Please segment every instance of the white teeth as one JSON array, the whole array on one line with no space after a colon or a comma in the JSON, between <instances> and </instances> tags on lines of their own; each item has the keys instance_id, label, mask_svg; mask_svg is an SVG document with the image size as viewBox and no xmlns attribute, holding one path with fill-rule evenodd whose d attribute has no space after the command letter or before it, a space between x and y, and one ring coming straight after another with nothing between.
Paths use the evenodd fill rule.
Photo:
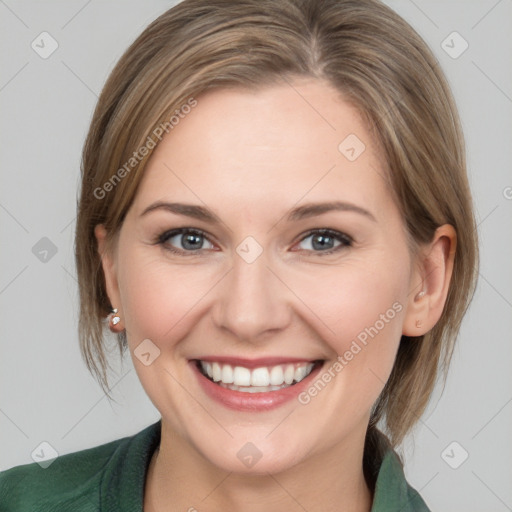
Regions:
<instances>
[{"instance_id":1,"label":"white teeth","mask_svg":"<svg viewBox=\"0 0 512 512\"><path fill-rule=\"evenodd\" d=\"M203 365L203 369L210 378L214 377L213 376L212 366L211 363L207 362L203 362L202 365Z\"/></svg>"},{"instance_id":2,"label":"white teeth","mask_svg":"<svg viewBox=\"0 0 512 512\"><path fill-rule=\"evenodd\" d=\"M307 368L305 367L300 367L295 370L295 374L294 376L295 380L300 381L306 376L307 372Z\"/></svg>"},{"instance_id":3,"label":"white teeth","mask_svg":"<svg viewBox=\"0 0 512 512\"><path fill-rule=\"evenodd\" d=\"M251 372L248 368L236 366L233 372L233 383L238 386L251 386Z\"/></svg>"},{"instance_id":4,"label":"white teeth","mask_svg":"<svg viewBox=\"0 0 512 512\"><path fill-rule=\"evenodd\" d=\"M214 381L231 389L252 392L261 392L279 389L283 387L287 387L294 382L299 382L309 375L315 363L291 363L269 367L259 367L252 370L241 366L232 366L228 364L213 362L200 361L203 372Z\"/></svg>"},{"instance_id":5,"label":"white teeth","mask_svg":"<svg viewBox=\"0 0 512 512\"><path fill-rule=\"evenodd\" d=\"M233 372L233 368L229 365L223 365L222 372L222 377L221 379L223 383L229 384L234 382Z\"/></svg>"},{"instance_id":6,"label":"white teeth","mask_svg":"<svg viewBox=\"0 0 512 512\"><path fill-rule=\"evenodd\" d=\"M268 370L265 366L261 368L257 368L252 371L251 378L251 386L268 386L270 382L270 379Z\"/></svg>"},{"instance_id":7,"label":"white teeth","mask_svg":"<svg viewBox=\"0 0 512 512\"><path fill-rule=\"evenodd\" d=\"M212 364L213 380L216 382L221 381L222 375L222 371L220 366L219 363L215 362Z\"/></svg>"},{"instance_id":8,"label":"white teeth","mask_svg":"<svg viewBox=\"0 0 512 512\"><path fill-rule=\"evenodd\" d=\"M284 382L284 378L282 366L279 365L272 368L270 374L270 384L275 385L280 385Z\"/></svg>"},{"instance_id":9,"label":"white teeth","mask_svg":"<svg viewBox=\"0 0 512 512\"><path fill-rule=\"evenodd\" d=\"M288 364L284 372L284 382L287 384L291 384L293 381L296 376L298 371L300 368L304 368L305 371L307 367L300 367L295 370L294 365ZM304 375L300 378L295 378L295 379L299 383L306 374L304 371Z\"/></svg>"},{"instance_id":10,"label":"white teeth","mask_svg":"<svg viewBox=\"0 0 512 512\"><path fill-rule=\"evenodd\" d=\"M220 382L219 385L225 388L230 389L236 391L240 391L250 393L255 393L273 391L281 389L288 386L287 385L277 386L237 386L233 384L225 384L222 382Z\"/></svg>"}]
</instances>

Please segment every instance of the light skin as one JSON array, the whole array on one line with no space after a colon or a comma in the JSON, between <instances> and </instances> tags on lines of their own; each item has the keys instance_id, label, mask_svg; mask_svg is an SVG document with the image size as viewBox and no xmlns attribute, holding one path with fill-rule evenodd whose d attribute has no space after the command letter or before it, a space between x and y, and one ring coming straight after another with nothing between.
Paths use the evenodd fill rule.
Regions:
<instances>
[{"instance_id":1,"label":"light skin","mask_svg":"<svg viewBox=\"0 0 512 512\"><path fill-rule=\"evenodd\" d=\"M385 165L355 109L324 81L296 80L291 88L287 83L254 91L231 89L213 91L197 98L198 106L155 148L134 201L124 221L113 253L106 252L104 226L95 227L109 296L121 319L119 329L126 329L134 365L144 389L162 416L162 436L159 450L153 458L146 482L144 510L148 512L187 510L194 506L198 511L322 511L369 512L373 498L362 472L363 443L371 409L391 371L401 335L420 336L432 328L440 317L447 296L456 239L451 225L439 227L432 241L415 256L408 249L403 221L387 184ZM208 354L252 358L282 356L324 360L326 370L348 349L354 339L396 303L403 307L307 406L293 400L267 412L242 412L229 409L205 395L188 361ZM142 212L156 201L197 205L212 211L221 221L214 224L158 208L142 216ZM333 210L297 220L288 220L288 212L305 204L341 201L367 211ZM153 243L165 231L186 227L206 232L195 252L187 248L181 236L173 235L162 245ZM133 355L133 350L148 337L160 349L160 356L147 367ZM349 161L337 147L350 134L355 134L367 147L355 161ZM254 238L264 251L254 262L248 264L235 250L248 235ZM262 457L251 469L242 464L236 453L249 441L261 451ZM331 237L325 250L313 243L319 236L310 230L328 228L349 237L352 243ZM177 248L182 254L170 253L164 246Z\"/></svg>"}]
</instances>

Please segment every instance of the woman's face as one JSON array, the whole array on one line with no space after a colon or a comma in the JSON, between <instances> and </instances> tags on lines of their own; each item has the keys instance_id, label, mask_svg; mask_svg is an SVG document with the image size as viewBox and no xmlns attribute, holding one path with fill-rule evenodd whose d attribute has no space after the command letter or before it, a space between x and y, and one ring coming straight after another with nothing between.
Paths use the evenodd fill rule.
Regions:
<instances>
[{"instance_id":1,"label":"woman's face","mask_svg":"<svg viewBox=\"0 0 512 512\"><path fill-rule=\"evenodd\" d=\"M404 226L386 180L385 166L358 114L336 91L320 81L298 81L253 92L236 89L213 91L197 98L198 104L160 143L147 165L140 188L122 226L114 259L103 259L111 303L118 308L141 383L162 416L163 431L179 435L198 456L230 472L276 472L333 450L347 454L363 441L371 409L391 371L412 296L420 285L406 242ZM197 363L202 360L205 374L211 370L212 380L201 373ZM212 382L222 377L224 384Z\"/></svg>"}]
</instances>

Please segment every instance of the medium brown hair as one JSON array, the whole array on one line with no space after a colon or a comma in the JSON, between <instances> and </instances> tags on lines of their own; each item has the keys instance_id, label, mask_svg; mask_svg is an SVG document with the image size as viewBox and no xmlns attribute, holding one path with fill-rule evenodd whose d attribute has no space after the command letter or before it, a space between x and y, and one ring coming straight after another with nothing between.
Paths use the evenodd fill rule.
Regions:
<instances>
[{"instance_id":1,"label":"medium brown hair","mask_svg":"<svg viewBox=\"0 0 512 512\"><path fill-rule=\"evenodd\" d=\"M457 111L450 89L435 57L418 34L393 10L375 0L184 0L151 23L122 56L106 82L97 105L83 151L81 193L79 198L75 248L80 300L79 336L82 354L90 371L94 373L105 391L108 387L104 319L111 309L93 228L101 222L107 230L109 247L114 247L122 222L135 197L146 164L153 150L149 143L162 125L172 130L171 116L198 95L213 88L234 87L256 88L301 77L323 80L336 88L358 110L383 154L393 190L413 248L431 241L437 227L447 223L455 227L457 239L454 269L444 310L438 324L423 337L402 337L393 371L371 414L370 429L383 419L393 446L398 444L423 413L441 369L447 370L460 324L474 292L478 260L477 235L466 171L464 142ZM122 355L126 348L126 337L123 332L116 342Z\"/></svg>"}]
</instances>

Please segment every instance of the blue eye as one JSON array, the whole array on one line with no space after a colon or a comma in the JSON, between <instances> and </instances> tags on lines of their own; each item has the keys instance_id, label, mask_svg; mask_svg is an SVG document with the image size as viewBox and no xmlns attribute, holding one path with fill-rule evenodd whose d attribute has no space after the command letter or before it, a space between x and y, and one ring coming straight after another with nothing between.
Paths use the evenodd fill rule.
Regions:
<instances>
[{"instance_id":1,"label":"blue eye","mask_svg":"<svg viewBox=\"0 0 512 512\"><path fill-rule=\"evenodd\" d=\"M179 228L174 230L166 231L157 238L157 243L161 245L167 250L173 253L181 255L194 255L200 252L204 249L213 249L214 247L204 232L200 230L191 228ZM319 229L310 231L305 237L303 237L298 245L306 243L306 247L302 247L300 250L310 251L320 256L330 254L352 245L353 241L349 236L337 231L329 229ZM207 248L203 245L208 244Z\"/></svg>"},{"instance_id":2,"label":"blue eye","mask_svg":"<svg viewBox=\"0 0 512 512\"><path fill-rule=\"evenodd\" d=\"M312 250L320 255L330 254L346 247L350 247L353 242L351 238L343 233L334 230L326 229L319 229L312 231L303 238L300 243L307 241L305 250Z\"/></svg>"},{"instance_id":3,"label":"blue eye","mask_svg":"<svg viewBox=\"0 0 512 512\"><path fill-rule=\"evenodd\" d=\"M180 228L174 230L168 231L159 236L158 243L164 245L167 250L177 253L194 252L206 248L202 246L206 242L211 245L208 249L214 248L212 243L207 239L205 233L199 230L188 228Z\"/></svg>"}]
</instances>

